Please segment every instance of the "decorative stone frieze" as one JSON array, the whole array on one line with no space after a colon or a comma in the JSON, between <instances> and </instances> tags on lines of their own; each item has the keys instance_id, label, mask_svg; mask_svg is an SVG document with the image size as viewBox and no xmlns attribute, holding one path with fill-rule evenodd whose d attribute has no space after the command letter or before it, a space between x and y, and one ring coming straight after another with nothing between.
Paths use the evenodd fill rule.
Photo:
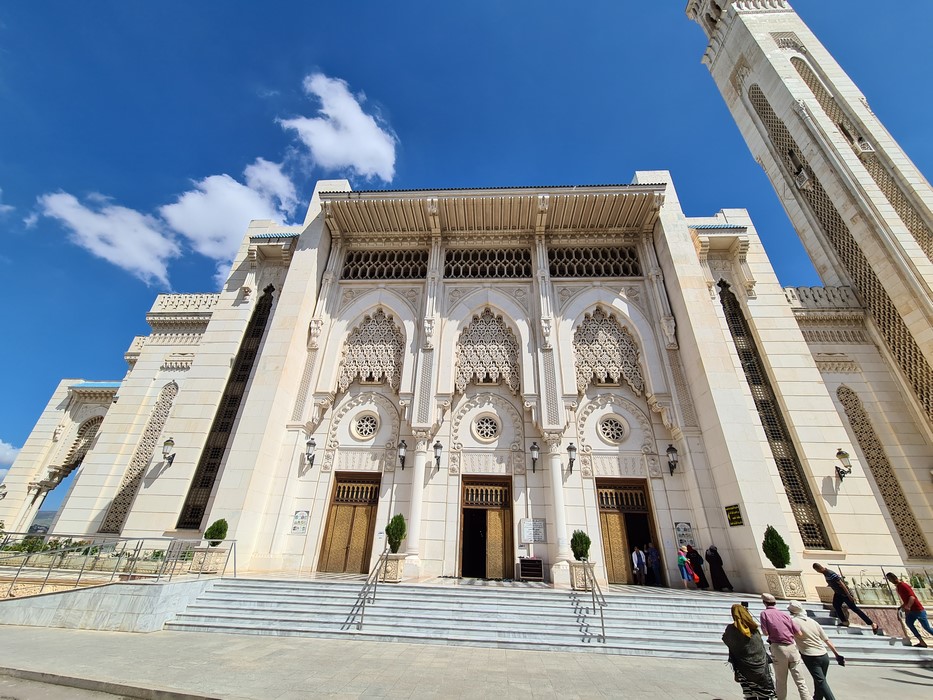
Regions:
<instances>
[{"instance_id":1,"label":"decorative stone frieze","mask_svg":"<svg viewBox=\"0 0 933 700\"><path fill-rule=\"evenodd\" d=\"M641 395L646 388L640 365L640 353L634 338L629 330L620 324L618 319L597 307L591 314L587 314L575 330L573 344L575 356L577 388L579 394L583 394L588 386L594 382L617 382L626 381L637 394Z\"/></svg>"},{"instance_id":2,"label":"decorative stone frieze","mask_svg":"<svg viewBox=\"0 0 933 700\"><path fill-rule=\"evenodd\" d=\"M387 314L380 307L373 315L364 317L362 323L349 334L345 344L337 386L344 392L354 380L371 381L385 380L393 390L398 391L400 385L404 350L404 334Z\"/></svg>"},{"instance_id":3,"label":"decorative stone frieze","mask_svg":"<svg viewBox=\"0 0 933 700\"><path fill-rule=\"evenodd\" d=\"M513 393L519 393L520 387L519 346L514 334L502 317L494 314L491 309L487 308L480 314L475 316L467 328L462 332L457 344L455 386L462 393L470 382L503 381Z\"/></svg>"}]
</instances>

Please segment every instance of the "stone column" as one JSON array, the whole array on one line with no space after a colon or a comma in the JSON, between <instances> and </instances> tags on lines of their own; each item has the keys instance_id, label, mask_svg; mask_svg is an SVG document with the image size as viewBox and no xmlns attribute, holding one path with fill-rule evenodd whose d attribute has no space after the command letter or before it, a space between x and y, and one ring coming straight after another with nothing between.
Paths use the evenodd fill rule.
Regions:
<instances>
[{"instance_id":1,"label":"stone column","mask_svg":"<svg viewBox=\"0 0 933 700\"><path fill-rule=\"evenodd\" d=\"M422 431L414 431L416 442L413 469L410 516L408 525L406 574L410 572L410 567L416 567L420 569L420 536L422 513L425 467L428 456L429 435Z\"/></svg>"},{"instance_id":2,"label":"stone column","mask_svg":"<svg viewBox=\"0 0 933 700\"><path fill-rule=\"evenodd\" d=\"M558 551L557 556L558 562L565 562L573 559L567 528L564 494L563 490L561 436L557 434L549 434L544 437L549 449L549 462L554 513L554 526L557 532Z\"/></svg>"}]
</instances>

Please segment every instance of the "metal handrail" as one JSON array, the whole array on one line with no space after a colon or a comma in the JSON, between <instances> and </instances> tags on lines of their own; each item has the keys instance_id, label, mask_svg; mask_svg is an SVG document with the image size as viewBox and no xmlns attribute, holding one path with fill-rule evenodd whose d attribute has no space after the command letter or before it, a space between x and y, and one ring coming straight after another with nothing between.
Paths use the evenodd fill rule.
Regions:
<instances>
[{"instance_id":1,"label":"metal handrail","mask_svg":"<svg viewBox=\"0 0 933 700\"><path fill-rule=\"evenodd\" d=\"M601 643L606 643L604 612L607 602L594 573L595 564L584 562L583 563L585 585L589 586L591 593L591 612L595 612L598 607L601 626L601 633L598 638Z\"/></svg>"},{"instance_id":2,"label":"metal handrail","mask_svg":"<svg viewBox=\"0 0 933 700\"><path fill-rule=\"evenodd\" d=\"M358 617L356 627L358 631L362 629L365 615L366 604L375 602L377 589L380 575L384 572L388 561L389 548L388 543L378 558L375 566L368 576L362 588L346 622L346 626L352 625L354 618Z\"/></svg>"},{"instance_id":3,"label":"metal handrail","mask_svg":"<svg viewBox=\"0 0 933 700\"><path fill-rule=\"evenodd\" d=\"M144 575L151 580L160 581L164 578L171 581L180 563L192 562L195 558L195 551L205 541L229 544L220 575L225 576L232 555L233 561L233 576L236 577L236 540L195 539L187 540L161 537L149 538L126 538L115 536L102 537L13 532L3 534L3 541L0 545L0 573L5 568L5 563L21 559L6 591L5 599L9 597L27 569L43 577L38 593L42 593L52 577L53 571L70 574L66 583L76 589L87 573L110 573L110 578L102 583L113 582L117 574L140 575L140 561L153 561L157 552L160 560L157 569L144 571ZM6 551L13 540L24 541L28 539L41 540L44 548L50 541L72 542L67 546L33 551ZM209 564L210 547L206 547L196 564L197 571L189 563L186 573L200 575L214 572L204 570ZM71 554L83 554L80 569L64 566L65 558ZM102 572L98 566L102 557L117 559ZM28 566L30 561L43 556L48 558L48 564ZM93 557L92 563L88 566L89 557ZM144 558L142 553L152 551ZM74 578L72 586L71 574Z\"/></svg>"},{"instance_id":4,"label":"metal handrail","mask_svg":"<svg viewBox=\"0 0 933 700\"><path fill-rule=\"evenodd\" d=\"M900 563L867 564L855 562L846 562L826 565L837 570L860 604L900 605L900 601L891 584L886 577L887 572L893 573L901 579L906 580L925 601L933 598L933 574L933 567L911 565ZM886 600L875 600L865 594L869 591L884 591Z\"/></svg>"}]
</instances>

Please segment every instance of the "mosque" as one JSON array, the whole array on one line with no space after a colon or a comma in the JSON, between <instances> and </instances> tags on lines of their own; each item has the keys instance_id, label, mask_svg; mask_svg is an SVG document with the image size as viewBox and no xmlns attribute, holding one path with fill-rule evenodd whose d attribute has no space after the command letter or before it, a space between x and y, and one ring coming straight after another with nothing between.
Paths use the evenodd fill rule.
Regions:
<instances>
[{"instance_id":1,"label":"mosque","mask_svg":"<svg viewBox=\"0 0 933 700\"><path fill-rule=\"evenodd\" d=\"M737 208L685 214L667 171L638 171L626 185L353 192L345 180L319 181L301 226L252 221L220 293L158 295L146 317L152 333L133 339L124 355L130 369L118 383L68 379L59 384L6 479L0 514L8 530L26 531L50 491L72 472L78 472L50 532L73 535L198 538L216 518L228 520L242 571L367 573L386 546L385 524L397 513L409 523L402 565L406 577L515 578L537 574L556 585L570 585L573 531L588 533L596 574L605 583L632 582L631 548L656 543L668 584L680 585L675 552L680 545L718 546L735 586L808 595L822 581L810 564L930 566L933 539L933 190L875 116L863 95L785 0L690 0L686 11L708 37L704 60L756 160L765 168L825 286L782 289L749 214ZM763 532L771 524L791 549L791 567L776 570L761 551Z\"/></svg>"}]
</instances>

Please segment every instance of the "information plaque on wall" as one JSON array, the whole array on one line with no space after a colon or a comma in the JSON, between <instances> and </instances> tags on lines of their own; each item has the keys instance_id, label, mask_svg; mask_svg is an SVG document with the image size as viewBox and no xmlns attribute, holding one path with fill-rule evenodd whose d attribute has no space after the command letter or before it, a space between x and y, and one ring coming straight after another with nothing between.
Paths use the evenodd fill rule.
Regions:
<instances>
[{"instance_id":1,"label":"information plaque on wall","mask_svg":"<svg viewBox=\"0 0 933 700\"><path fill-rule=\"evenodd\" d=\"M304 534L308 532L309 511L304 510L300 510L294 512L291 534Z\"/></svg>"},{"instance_id":2,"label":"information plaque on wall","mask_svg":"<svg viewBox=\"0 0 933 700\"><path fill-rule=\"evenodd\" d=\"M546 542L545 519L533 518L525 518L520 520L521 540L522 544L530 544L540 542Z\"/></svg>"},{"instance_id":3,"label":"information plaque on wall","mask_svg":"<svg viewBox=\"0 0 933 700\"><path fill-rule=\"evenodd\" d=\"M737 504L725 506L725 510L728 522L730 526L741 526L745 524L741 513L740 506Z\"/></svg>"}]
</instances>

